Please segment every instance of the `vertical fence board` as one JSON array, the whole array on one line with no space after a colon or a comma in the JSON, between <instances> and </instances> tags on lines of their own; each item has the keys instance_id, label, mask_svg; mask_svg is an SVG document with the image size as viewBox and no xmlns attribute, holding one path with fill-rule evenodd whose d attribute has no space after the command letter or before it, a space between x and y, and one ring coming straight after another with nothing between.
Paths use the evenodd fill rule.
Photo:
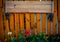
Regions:
<instances>
[{"instance_id":1,"label":"vertical fence board","mask_svg":"<svg viewBox=\"0 0 60 42\"><path fill-rule=\"evenodd\" d=\"M42 31L42 13L40 13L40 34Z\"/></svg>"},{"instance_id":2,"label":"vertical fence board","mask_svg":"<svg viewBox=\"0 0 60 42\"><path fill-rule=\"evenodd\" d=\"M5 15L4 14L4 18L5 30L5 36L9 41L8 31L9 33L9 25L8 20L7 20Z\"/></svg>"},{"instance_id":3,"label":"vertical fence board","mask_svg":"<svg viewBox=\"0 0 60 42\"><path fill-rule=\"evenodd\" d=\"M57 10L58 14L58 33L60 36L60 0L58 0L58 12Z\"/></svg>"},{"instance_id":4,"label":"vertical fence board","mask_svg":"<svg viewBox=\"0 0 60 42\"><path fill-rule=\"evenodd\" d=\"M15 13L15 29L16 37L18 37L19 31L19 14Z\"/></svg>"},{"instance_id":5,"label":"vertical fence board","mask_svg":"<svg viewBox=\"0 0 60 42\"><path fill-rule=\"evenodd\" d=\"M47 24L48 26L48 35L52 34L50 33L51 31L51 26L50 28L51 24L50 22L49 19ZM50 1L52 0L48 0L46 1Z\"/></svg>"},{"instance_id":6,"label":"vertical fence board","mask_svg":"<svg viewBox=\"0 0 60 42\"><path fill-rule=\"evenodd\" d=\"M2 8L2 0L0 0L0 8Z\"/></svg>"},{"instance_id":7,"label":"vertical fence board","mask_svg":"<svg viewBox=\"0 0 60 42\"><path fill-rule=\"evenodd\" d=\"M52 34L51 33L51 23L49 19L48 20L48 35Z\"/></svg>"},{"instance_id":8,"label":"vertical fence board","mask_svg":"<svg viewBox=\"0 0 60 42\"><path fill-rule=\"evenodd\" d=\"M8 42L9 40L9 34L8 36L9 28L9 22L8 24L9 20L7 20L5 14L4 16L4 24L5 28L4 26L5 30L5 33L4 31L5 40L6 38Z\"/></svg>"},{"instance_id":9,"label":"vertical fence board","mask_svg":"<svg viewBox=\"0 0 60 42\"><path fill-rule=\"evenodd\" d=\"M36 14L37 26L37 32L39 35L40 31L40 14L38 14L40 13Z\"/></svg>"},{"instance_id":10,"label":"vertical fence board","mask_svg":"<svg viewBox=\"0 0 60 42\"><path fill-rule=\"evenodd\" d=\"M7 35L9 31L9 27L8 20L5 20L5 23L6 33Z\"/></svg>"},{"instance_id":11,"label":"vertical fence board","mask_svg":"<svg viewBox=\"0 0 60 42\"><path fill-rule=\"evenodd\" d=\"M42 15L42 33L43 31L46 35L46 14L44 12Z\"/></svg>"},{"instance_id":12,"label":"vertical fence board","mask_svg":"<svg viewBox=\"0 0 60 42\"><path fill-rule=\"evenodd\" d=\"M0 11L0 38L1 42L4 42L4 36L3 25L3 18L2 14L3 16L1 9Z\"/></svg>"},{"instance_id":13,"label":"vertical fence board","mask_svg":"<svg viewBox=\"0 0 60 42\"><path fill-rule=\"evenodd\" d=\"M60 23L58 23L58 33L60 36Z\"/></svg>"},{"instance_id":14,"label":"vertical fence board","mask_svg":"<svg viewBox=\"0 0 60 42\"><path fill-rule=\"evenodd\" d=\"M31 17L31 24L32 34L34 34L34 14L32 12Z\"/></svg>"},{"instance_id":15,"label":"vertical fence board","mask_svg":"<svg viewBox=\"0 0 60 42\"><path fill-rule=\"evenodd\" d=\"M36 17L36 13L34 13L34 34L37 34L37 24Z\"/></svg>"},{"instance_id":16,"label":"vertical fence board","mask_svg":"<svg viewBox=\"0 0 60 42\"><path fill-rule=\"evenodd\" d=\"M12 12L10 15L10 27L12 34L13 37L14 35L14 18Z\"/></svg>"},{"instance_id":17,"label":"vertical fence board","mask_svg":"<svg viewBox=\"0 0 60 42\"><path fill-rule=\"evenodd\" d=\"M51 23L48 19L48 35L52 34L51 33ZM52 0L47 0L50 1Z\"/></svg>"},{"instance_id":18,"label":"vertical fence board","mask_svg":"<svg viewBox=\"0 0 60 42\"><path fill-rule=\"evenodd\" d=\"M22 14L19 14L20 16L19 15L20 19L20 29L23 33L24 29L24 14L20 13Z\"/></svg>"},{"instance_id":19,"label":"vertical fence board","mask_svg":"<svg viewBox=\"0 0 60 42\"><path fill-rule=\"evenodd\" d=\"M58 0L58 12L57 10L58 14L58 18L60 22L60 0Z\"/></svg>"},{"instance_id":20,"label":"vertical fence board","mask_svg":"<svg viewBox=\"0 0 60 42\"><path fill-rule=\"evenodd\" d=\"M26 30L30 30L30 14L28 13L25 14L26 20Z\"/></svg>"},{"instance_id":21,"label":"vertical fence board","mask_svg":"<svg viewBox=\"0 0 60 42\"><path fill-rule=\"evenodd\" d=\"M57 18L56 20L57 14L57 0L54 0L54 17L53 22L54 28L53 26L54 34L55 36L56 33L56 22Z\"/></svg>"}]
</instances>

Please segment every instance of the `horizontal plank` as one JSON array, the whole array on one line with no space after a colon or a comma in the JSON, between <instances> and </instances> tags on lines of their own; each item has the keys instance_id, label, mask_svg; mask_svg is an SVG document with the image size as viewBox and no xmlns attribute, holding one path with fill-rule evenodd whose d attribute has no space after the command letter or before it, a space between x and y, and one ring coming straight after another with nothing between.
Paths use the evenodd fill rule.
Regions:
<instances>
[{"instance_id":1,"label":"horizontal plank","mask_svg":"<svg viewBox=\"0 0 60 42\"><path fill-rule=\"evenodd\" d=\"M51 4L51 1L6 1L6 4L10 5L11 2L11 5L14 5L15 4L15 5L22 5L23 4L23 5L26 5L26 4L29 5L29 4L32 4L32 5L41 5L41 4L45 4L46 5L46 4ZM52 1L53 2L53 1ZM27 3L28 3L28 4Z\"/></svg>"},{"instance_id":2,"label":"horizontal plank","mask_svg":"<svg viewBox=\"0 0 60 42\"><path fill-rule=\"evenodd\" d=\"M51 9L52 7L52 12L54 12L54 2L46 1L40 1L42 2L38 1L6 1L6 5L5 3L6 7L5 9L7 13L8 12L38 12L42 13L40 12L47 13L51 13ZM51 5L52 5L52 6L51 7Z\"/></svg>"}]
</instances>

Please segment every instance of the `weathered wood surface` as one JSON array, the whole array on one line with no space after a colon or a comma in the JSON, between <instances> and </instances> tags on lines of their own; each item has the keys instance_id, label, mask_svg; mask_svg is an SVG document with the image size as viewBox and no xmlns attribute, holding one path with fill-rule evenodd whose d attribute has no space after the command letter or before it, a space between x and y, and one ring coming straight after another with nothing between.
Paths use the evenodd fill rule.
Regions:
<instances>
[{"instance_id":1,"label":"weathered wood surface","mask_svg":"<svg viewBox=\"0 0 60 42\"><path fill-rule=\"evenodd\" d=\"M53 9L52 14L54 11L54 2L52 0L52 4L50 1L40 1L42 2L38 1L6 1L6 5L5 3L6 7L5 8L6 12L33 12L38 13L36 12L41 13L51 13L51 3L52 5L52 11Z\"/></svg>"}]
</instances>

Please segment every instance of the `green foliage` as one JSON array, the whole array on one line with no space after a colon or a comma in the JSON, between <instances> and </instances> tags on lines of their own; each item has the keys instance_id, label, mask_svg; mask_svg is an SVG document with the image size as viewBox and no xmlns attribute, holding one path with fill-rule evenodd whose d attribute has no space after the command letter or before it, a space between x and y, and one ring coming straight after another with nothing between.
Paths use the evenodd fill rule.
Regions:
<instances>
[{"instance_id":1,"label":"green foliage","mask_svg":"<svg viewBox=\"0 0 60 42\"><path fill-rule=\"evenodd\" d=\"M33 35L32 34L28 36L21 34L19 34L19 35L18 39L19 37L19 42L27 42L25 41L30 42L60 42L60 38L57 34L56 36L50 35L49 37L44 34L45 33L39 33L41 34ZM11 37L10 40L10 42L17 42L17 41L16 37ZM7 42L7 39L5 39L5 42Z\"/></svg>"},{"instance_id":2,"label":"green foliage","mask_svg":"<svg viewBox=\"0 0 60 42\"><path fill-rule=\"evenodd\" d=\"M5 39L4 42L7 42L7 39Z\"/></svg>"},{"instance_id":3,"label":"green foliage","mask_svg":"<svg viewBox=\"0 0 60 42\"><path fill-rule=\"evenodd\" d=\"M17 42L17 41L16 37L11 37L10 40L10 42Z\"/></svg>"},{"instance_id":4,"label":"green foliage","mask_svg":"<svg viewBox=\"0 0 60 42\"><path fill-rule=\"evenodd\" d=\"M48 41L50 42L54 42L54 37L55 36L51 35L48 37Z\"/></svg>"},{"instance_id":5,"label":"green foliage","mask_svg":"<svg viewBox=\"0 0 60 42\"><path fill-rule=\"evenodd\" d=\"M60 42L60 39L58 35L56 35L54 39L54 42Z\"/></svg>"},{"instance_id":6,"label":"green foliage","mask_svg":"<svg viewBox=\"0 0 60 42\"><path fill-rule=\"evenodd\" d=\"M24 38L22 37L25 37L21 34L19 34L19 42L24 42Z\"/></svg>"}]
</instances>

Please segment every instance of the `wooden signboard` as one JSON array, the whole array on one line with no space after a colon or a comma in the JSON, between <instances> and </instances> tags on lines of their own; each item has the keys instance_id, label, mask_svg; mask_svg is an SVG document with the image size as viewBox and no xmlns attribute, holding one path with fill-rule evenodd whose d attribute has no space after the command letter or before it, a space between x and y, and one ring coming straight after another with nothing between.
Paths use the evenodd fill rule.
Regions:
<instances>
[{"instance_id":1,"label":"wooden signboard","mask_svg":"<svg viewBox=\"0 0 60 42\"><path fill-rule=\"evenodd\" d=\"M40 13L53 13L54 12L54 2L52 1L53 2L47 1L40 1L42 2L38 1L6 1L5 5L6 7L5 8L5 12L21 12L19 13L24 12L29 12ZM52 9L53 11L51 12L51 6L52 4Z\"/></svg>"}]
</instances>

